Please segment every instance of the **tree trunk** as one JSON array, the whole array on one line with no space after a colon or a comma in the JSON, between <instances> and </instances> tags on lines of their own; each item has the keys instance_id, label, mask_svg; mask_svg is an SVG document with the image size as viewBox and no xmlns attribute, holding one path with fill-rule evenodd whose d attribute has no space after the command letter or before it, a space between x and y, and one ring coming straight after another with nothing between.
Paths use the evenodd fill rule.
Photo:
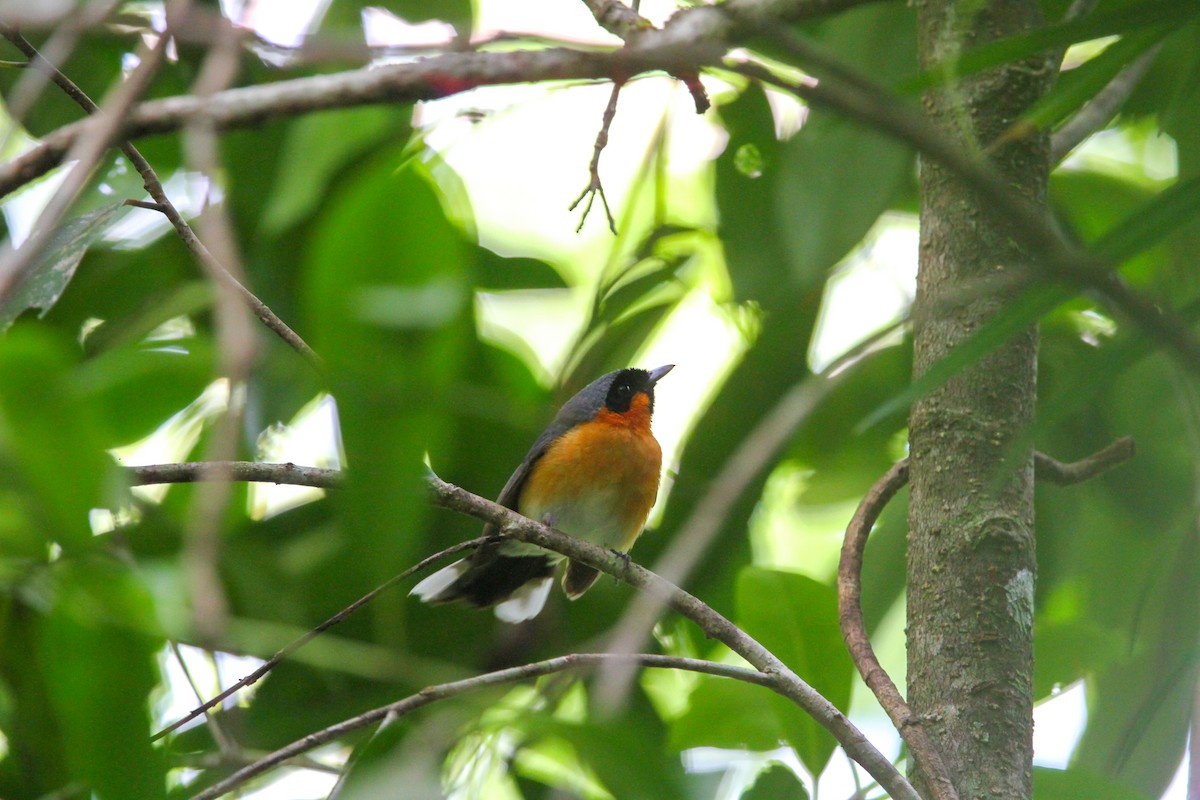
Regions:
<instances>
[{"instance_id":1,"label":"tree trunk","mask_svg":"<svg viewBox=\"0 0 1200 800\"><path fill-rule=\"evenodd\" d=\"M1033 470L1029 452L1014 470L1002 471L1009 443L1032 423L1035 405L1037 330L1029 329L916 404L910 418L911 481L908 559L908 699L938 744L963 800L1025 800L1031 796L1034 577ZM915 309L914 371L918 376L993 317L1009 298L984 288L967 304L939 302L949 294L959 297L978 281L1030 263L1002 221L995 218L974 194L936 163L921 162L920 265ZM991 151L988 146L1052 85L1058 66L1049 55L961 79L927 95L925 106L936 125L967 149L985 153L1013 188L1035 203L1044 204L1048 168L1046 138L1039 135ZM947 63L960 51L1041 24L1037 0L919 0L919 54L924 67ZM923 776L914 775L919 790L928 795Z\"/></svg>"}]
</instances>

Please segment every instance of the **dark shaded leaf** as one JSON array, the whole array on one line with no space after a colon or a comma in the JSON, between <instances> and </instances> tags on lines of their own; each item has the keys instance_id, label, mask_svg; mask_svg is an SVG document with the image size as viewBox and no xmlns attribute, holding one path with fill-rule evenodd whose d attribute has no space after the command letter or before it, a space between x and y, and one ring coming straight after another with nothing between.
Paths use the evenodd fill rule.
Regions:
<instances>
[{"instance_id":1,"label":"dark shaded leaf","mask_svg":"<svg viewBox=\"0 0 1200 800\"><path fill-rule=\"evenodd\" d=\"M151 746L148 701L158 681L154 657L163 640L151 634L156 628L150 597L123 567L112 561L91 558L86 562L62 564L55 571L57 595L55 604L42 626L38 653L45 671L48 694L60 720L67 765L73 778L92 788L99 798L165 797L166 766L161 753Z\"/></svg>"},{"instance_id":2,"label":"dark shaded leaf","mask_svg":"<svg viewBox=\"0 0 1200 800\"><path fill-rule=\"evenodd\" d=\"M0 430L4 431L0 454L9 464L0 474L0 484L18 491L27 514L36 522L46 543L57 542L67 549L90 547L93 537L88 521L90 509L106 506L105 489L116 467L104 450L102 434L93 410L82 401L70 375L70 347L42 329L29 328L16 329L0 341Z\"/></svg>"},{"instance_id":3,"label":"dark shaded leaf","mask_svg":"<svg viewBox=\"0 0 1200 800\"><path fill-rule=\"evenodd\" d=\"M408 111L391 106L374 106L338 110L301 117L290 124L284 137L273 188L261 219L262 230L269 234L278 234L308 217L328 194L335 179L344 174L347 166L367 153L384 145L403 143L411 133Z\"/></svg>"},{"instance_id":4,"label":"dark shaded leaf","mask_svg":"<svg viewBox=\"0 0 1200 800\"><path fill-rule=\"evenodd\" d=\"M800 779L789 769L781 764L771 764L757 776L753 785L741 794L741 800L809 800L809 795Z\"/></svg>"},{"instance_id":5,"label":"dark shaded leaf","mask_svg":"<svg viewBox=\"0 0 1200 800\"><path fill-rule=\"evenodd\" d=\"M351 480L335 499L341 524L354 533L338 563L363 593L418 559L420 542L411 532L419 530L431 511L422 491L423 453L443 450L447 431L445 408L452 406L467 341L471 338L469 252L454 226L445 217L436 192L419 165L411 162L397 170L399 152L383 154L341 184L338 195L318 222L304 262L307 275L305 294L315 336L314 346L328 361ZM398 630L403 604L382 604L369 611Z\"/></svg>"},{"instance_id":6,"label":"dark shaded leaf","mask_svg":"<svg viewBox=\"0 0 1200 800\"><path fill-rule=\"evenodd\" d=\"M549 289L561 289L567 286L558 270L546 262L535 258L521 257L504 257L485 247L479 245L475 251L475 267L477 287L487 290Z\"/></svg>"},{"instance_id":7,"label":"dark shaded leaf","mask_svg":"<svg viewBox=\"0 0 1200 800\"><path fill-rule=\"evenodd\" d=\"M123 206L119 201L73 219L59 227L40 256L28 269L0 306L0 332L4 331L25 311L32 308L40 309L44 315L57 301L74 275L76 269L87 250L100 236Z\"/></svg>"}]
</instances>

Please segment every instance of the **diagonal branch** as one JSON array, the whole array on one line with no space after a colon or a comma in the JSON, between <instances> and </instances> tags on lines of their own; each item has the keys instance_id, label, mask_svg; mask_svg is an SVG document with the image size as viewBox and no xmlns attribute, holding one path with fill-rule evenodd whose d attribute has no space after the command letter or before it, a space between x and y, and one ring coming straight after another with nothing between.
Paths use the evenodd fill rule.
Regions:
<instances>
[{"instance_id":1,"label":"diagonal branch","mask_svg":"<svg viewBox=\"0 0 1200 800\"><path fill-rule=\"evenodd\" d=\"M896 800L920 800L912 786L847 717L755 639L697 598L632 561L627 555L613 552L532 521L511 510L431 476L428 480L434 504L496 525L502 535L554 551L598 569L643 592L655 596L667 606L699 626L707 637L720 641L763 673L772 677L775 690L792 701L835 737L841 746Z\"/></svg>"},{"instance_id":2,"label":"diagonal branch","mask_svg":"<svg viewBox=\"0 0 1200 800\"><path fill-rule=\"evenodd\" d=\"M1088 137L1105 127L1132 93L1142 79L1163 46L1160 42L1149 49L1127 66L1051 136L1050 163L1057 164Z\"/></svg>"},{"instance_id":3,"label":"diagonal branch","mask_svg":"<svg viewBox=\"0 0 1200 800\"><path fill-rule=\"evenodd\" d=\"M863 556L868 535L887 504L908 482L908 458L895 463L871 488L860 503L847 528L839 562L837 586L838 590L839 622L849 652L856 667L904 740L922 772L929 780L935 800L957 800L958 796L947 768L919 718L914 713L876 657L867 632L861 609L861 575ZM1075 462L1063 463L1039 452L1034 454L1036 479L1060 485L1070 485L1088 480L1130 459L1134 454L1134 443L1130 437L1123 437L1099 452Z\"/></svg>"},{"instance_id":4,"label":"diagonal branch","mask_svg":"<svg viewBox=\"0 0 1200 800\"><path fill-rule=\"evenodd\" d=\"M662 603L696 623L707 636L723 643L762 673L773 689L791 700L830 732L852 758L862 766L895 800L921 800L911 785L885 756L877 750L847 717L761 644L702 601L630 560L627 555L613 552L552 529L431 475L427 480L434 504L496 525L501 535L548 549L594 567L656 598ZM172 477L182 480L204 480L210 472L202 468L190 468L174 473L162 466L129 468L136 478L163 481ZM269 474L280 477L279 473L249 470L245 474L263 477ZM276 753L283 759L296 754L302 750ZM215 797L219 794L201 794L200 798ZM267 466L296 468L292 465L261 465ZM241 466L227 465L232 473ZM522 679L520 675L505 680Z\"/></svg>"},{"instance_id":5,"label":"diagonal branch","mask_svg":"<svg viewBox=\"0 0 1200 800\"><path fill-rule=\"evenodd\" d=\"M567 655L521 666L504 669L457 681L431 686L401 700L372 710L310 734L237 771L225 779L193 796L192 800L213 800L244 784L253 778L288 760L357 730L376 724L389 722L437 701L484 689L570 670L583 669L614 660L629 660L646 667L665 669L679 669L729 678L775 689L776 677L741 667L696 659L648 654L621 656L603 653L584 653Z\"/></svg>"}]
</instances>

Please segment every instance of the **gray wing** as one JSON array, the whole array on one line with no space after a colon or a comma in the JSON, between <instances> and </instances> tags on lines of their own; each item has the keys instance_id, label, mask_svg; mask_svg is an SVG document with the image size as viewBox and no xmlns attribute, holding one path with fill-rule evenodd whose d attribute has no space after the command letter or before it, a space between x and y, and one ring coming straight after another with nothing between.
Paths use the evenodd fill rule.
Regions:
<instances>
[{"instance_id":1,"label":"gray wing","mask_svg":"<svg viewBox=\"0 0 1200 800\"><path fill-rule=\"evenodd\" d=\"M611 382L619 371L614 371L598 378L575 395L563 406L550 424L537 439L521 463L508 480L497 498L497 503L516 511L521 490L533 466L553 442L575 426L592 418L603 403ZM495 525L488 523L482 532L486 536L496 535L497 531Z\"/></svg>"}]
</instances>

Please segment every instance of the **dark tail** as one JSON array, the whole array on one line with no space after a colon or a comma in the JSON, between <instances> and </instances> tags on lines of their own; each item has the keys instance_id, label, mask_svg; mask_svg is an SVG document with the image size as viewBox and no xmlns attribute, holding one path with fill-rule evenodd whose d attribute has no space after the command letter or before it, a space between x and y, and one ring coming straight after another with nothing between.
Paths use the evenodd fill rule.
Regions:
<instances>
[{"instance_id":1,"label":"dark tail","mask_svg":"<svg viewBox=\"0 0 1200 800\"><path fill-rule=\"evenodd\" d=\"M562 584L563 590L569 599L576 600L586 592L596 581L600 574L597 569L576 561L570 561L563 577Z\"/></svg>"},{"instance_id":2,"label":"dark tail","mask_svg":"<svg viewBox=\"0 0 1200 800\"><path fill-rule=\"evenodd\" d=\"M490 607L509 599L529 583L552 577L555 565L554 558L537 555L506 556L493 550L488 551L480 550L470 557L450 565L420 582L411 592L428 604L441 604L461 601L480 608Z\"/></svg>"}]
</instances>

